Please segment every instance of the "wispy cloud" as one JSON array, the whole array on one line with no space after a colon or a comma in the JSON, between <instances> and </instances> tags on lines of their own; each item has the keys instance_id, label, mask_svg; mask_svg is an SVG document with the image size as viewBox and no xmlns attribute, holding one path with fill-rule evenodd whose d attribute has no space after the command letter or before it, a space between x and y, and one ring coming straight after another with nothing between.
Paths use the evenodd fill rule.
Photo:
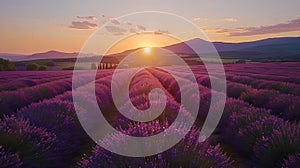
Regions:
<instances>
[{"instance_id":1,"label":"wispy cloud","mask_svg":"<svg viewBox=\"0 0 300 168\"><path fill-rule=\"evenodd\" d=\"M76 16L77 19L92 20L96 20L98 19L94 16Z\"/></svg>"},{"instance_id":2,"label":"wispy cloud","mask_svg":"<svg viewBox=\"0 0 300 168\"><path fill-rule=\"evenodd\" d=\"M132 22L127 21L123 22L123 23L130 26L134 24L130 23Z\"/></svg>"},{"instance_id":3,"label":"wispy cloud","mask_svg":"<svg viewBox=\"0 0 300 168\"><path fill-rule=\"evenodd\" d=\"M272 34L289 32L296 31L300 31L300 18L298 18L286 22L272 25L261 26L255 27L242 27L229 29L223 28L208 28L204 30L207 32L211 32L225 34L229 36L249 36L267 34Z\"/></svg>"},{"instance_id":4,"label":"wispy cloud","mask_svg":"<svg viewBox=\"0 0 300 168\"><path fill-rule=\"evenodd\" d=\"M109 18L110 22L116 25L120 25L121 23L115 18L110 18L110 20Z\"/></svg>"},{"instance_id":5,"label":"wispy cloud","mask_svg":"<svg viewBox=\"0 0 300 168\"><path fill-rule=\"evenodd\" d=\"M247 36L263 34L268 34L281 33L295 31L300 31L300 18L292 20L291 20L285 23L281 23L273 25L256 27L252 27L240 28L240 31L232 32L229 33L231 37L232 36Z\"/></svg>"},{"instance_id":6,"label":"wispy cloud","mask_svg":"<svg viewBox=\"0 0 300 168\"><path fill-rule=\"evenodd\" d=\"M169 34L171 33L167 30L158 30L153 33L157 35L164 34Z\"/></svg>"},{"instance_id":7,"label":"wispy cloud","mask_svg":"<svg viewBox=\"0 0 300 168\"><path fill-rule=\"evenodd\" d=\"M195 17L197 18L193 18L193 21L197 22L198 21L208 21L208 18L207 18Z\"/></svg>"},{"instance_id":8,"label":"wispy cloud","mask_svg":"<svg viewBox=\"0 0 300 168\"><path fill-rule=\"evenodd\" d=\"M105 26L105 29L109 32L114 35L123 35L128 31L126 29L116 26Z\"/></svg>"},{"instance_id":9,"label":"wispy cloud","mask_svg":"<svg viewBox=\"0 0 300 168\"><path fill-rule=\"evenodd\" d=\"M89 21L81 21L83 22L79 21L72 21L70 26L69 26L70 28L79 29L93 29L97 27L97 24L88 22Z\"/></svg>"},{"instance_id":10,"label":"wispy cloud","mask_svg":"<svg viewBox=\"0 0 300 168\"><path fill-rule=\"evenodd\" d=\"M239 21L235 18L225 18L221 20L225 22L229 22L233 23Z\"/></svg>"}]
</instances>

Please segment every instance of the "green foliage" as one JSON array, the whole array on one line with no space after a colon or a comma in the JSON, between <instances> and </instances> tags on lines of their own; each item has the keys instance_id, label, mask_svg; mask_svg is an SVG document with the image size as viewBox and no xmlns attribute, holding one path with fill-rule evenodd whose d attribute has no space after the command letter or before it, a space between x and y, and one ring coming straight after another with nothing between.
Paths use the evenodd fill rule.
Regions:
<instances>
[{"instance_id":1,"label":"green foliage","mask_svg":"<svg viewBox=\"0 0 300 168\"><path fill-rule=\"evenodd\" d=\"M11 61L0 58L0 71L15 71L16 70L14 65Z\"/></svg>"},{"instance_id":2,"label":"green foliage","mask_svg":"<svg viewBox=\"0 0 300 168\"><path fill-rule=\"evenodd\" d=\"M74 67L72 66L70 67L65 67L61 69L63 70L74 70Z\"/></svg>"},{"instance_id":3,"label":"green foliage","mask_svg":"<svg viewBox=\"0 0 300 168\"><path fill-rule=\"evenodd\" d=\"M34 71L39 70L39 64L33 63L30 63L26 64L26 70L29 71Z\"/></svg>"},{"instance_id":4,"label":"green foliage","mask_svg":"<svg viewBox=\"0 0 300 168\"><path fill-rule=\"evenodd\" d=\"M49 68L45 65L40 65L42 66L39 66L38 70L40 71L44 71L48 69Z\"/></svg>"}]
</instances>

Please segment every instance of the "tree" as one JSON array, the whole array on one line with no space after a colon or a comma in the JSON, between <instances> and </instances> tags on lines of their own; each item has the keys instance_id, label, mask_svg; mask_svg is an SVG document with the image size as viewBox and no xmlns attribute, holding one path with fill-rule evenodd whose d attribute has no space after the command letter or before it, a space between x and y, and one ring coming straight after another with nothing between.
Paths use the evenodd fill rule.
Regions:
<instances>
[{"instance_id":1,"label":"tree","mask_svg":"<svg viewBox=\"0 0 300 168\"><path fill-rule=\"evenodd\" d=\"M40 71L44 71L48 69L48 67L44 65L40 65L42 66L39 66L38 70Z\"/></svg>"},{"instance_id":2,"label":"tree","mask_svg":"<svg viewBox=\"0 0 300 168\"><path fill-rule=\"evenodd\" d=\"M15 71L16 70L14 65L11 61L0 58L0 71Z\"/></svg>"},{"instance_id":3,"label":"tree","mask_svg":"<svg viewBox=\"0 0 300 168\"><path fill-rule=\"evenodd\" d=\"M35 63L27 63L26 66L26 70L29 71L35 71L39 69L39 65Z\"/></svg>"},{"instance_id":4,"label":"tree","mask_svg":"<svg viewBox=\"0 0 300 168\"><path fill-rule=\"evenodd\" d=\"M96 63L92 63L91 65L91 69L94 69L92 70L97 69L97 67Z\"/></svg>"}]
</instances>

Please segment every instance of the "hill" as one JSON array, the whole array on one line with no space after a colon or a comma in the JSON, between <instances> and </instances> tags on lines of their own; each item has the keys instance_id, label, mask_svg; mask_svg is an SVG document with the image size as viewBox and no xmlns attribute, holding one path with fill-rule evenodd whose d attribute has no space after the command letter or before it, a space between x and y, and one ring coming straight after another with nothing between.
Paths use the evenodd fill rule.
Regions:
<instances>
[{"instance_id":1,"label":"hill","mask_svg":"<svg viewBox=\"0 0 300 168\"><path fill-rule=\"evenodd\" d=\"M236 43L214 42L209 42L198 38L175 44L168 46L162 47L177 54L193 56L197 54L210 57L209 56L211 53L213 45L214 46L222 59L244 59L254 61L300 61L300 37L285 37L283 38L272 38L261 40L249 42ZM68 53L56 51L49 51L42 53L38 53L30 55L2 54L0 54L0 58L8 59L15 62L18 61L24 61L46 59L64 59L77 58L78 52ZM123 52L110 55L108 56L121 58L138 49L132 49ZM88 57L97 57L97 55L91 54L84 54ZM195 51L190 48L192 45Z\"/></svg>"}]
</instances>

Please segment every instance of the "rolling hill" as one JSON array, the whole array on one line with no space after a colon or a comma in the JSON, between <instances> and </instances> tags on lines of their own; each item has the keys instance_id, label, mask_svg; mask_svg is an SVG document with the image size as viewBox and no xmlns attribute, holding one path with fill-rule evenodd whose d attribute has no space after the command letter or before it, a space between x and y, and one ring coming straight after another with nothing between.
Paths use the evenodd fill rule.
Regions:
<instances>
[{"instance_id":1,"label":"rolling hill","mask_svg":"<svg viewBox=\"0 0 300 168\"><path fill-rule=\"evenodd\" d=\"M211 51L212 44L217 50L222 59L245 59L255 61L289 61L300 60L300 37L285 37L283 38L272 38L261 40L249 42L236 43L214 42L213 43L198 38L175 44L168 46L162 47L178 54L190 55L192 56L197 54L205 56L210 56L212 49ZM55 51L48 51L48 52L32 54L33 55L20 55L4 54L0 54L0 58L10 59L12 61L23 61L45 59L61 59L76 58L79 53L67 53ZM123 57L138 49L132 49L119 53L108 56L115 57ZM86 54L86 57L97 56L92 54ZM193 46L196 50L192 50L189 46Z\"/></svg>"}]
</instances>

